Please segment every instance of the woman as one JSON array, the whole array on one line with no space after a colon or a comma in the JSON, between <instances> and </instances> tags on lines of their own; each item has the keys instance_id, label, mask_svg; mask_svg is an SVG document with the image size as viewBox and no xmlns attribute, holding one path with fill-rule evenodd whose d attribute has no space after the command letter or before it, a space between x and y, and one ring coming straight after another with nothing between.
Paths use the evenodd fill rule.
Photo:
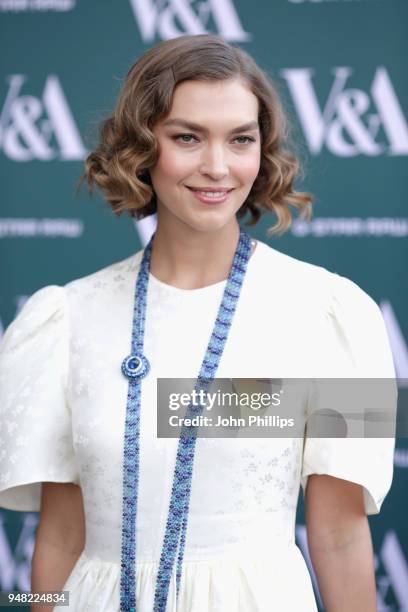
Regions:
<instances>
[{"instance_id":1,"label":"woman","mask_svg":"<svg viewBox=\"0 0 408 612\"><path fill-rule=\"evenodd\" d=\"M300 485L304 490L309 549L325 608L330 612L376 610L371 538L366 515L378 513L392 480L393 439L344 439L301 437L244 439L179 437L157 438L157 378L191 378L203 387L213 378L253 379L327 377L395 377L381 312L371 298L351 281L322 268L289 257L240 231L238 219L249 213L254 224L265 210L277 214L273 231L282 232L291 224L290 204L308 215L312 196L293 190L299 167L295 157L286 150L287 126L274 85L246 53L215 36L201 35L166 41L147 51L129 71L113 115L102 124L99 147L86 160L86 179L101 188L116 213L126 211L140 219L157 211L157 228L149 246L128 258L63 287L47 286L32 296L5 335L1 354L2 416L6 420L0 502L7 509L41 511L33 560L32 590L69 590L71 610L118 610L199 612L308 611L317 610L309 573L293 534ZM308 415L318 403L317 391L305 408Z\"/></svg>"}]
</instances>

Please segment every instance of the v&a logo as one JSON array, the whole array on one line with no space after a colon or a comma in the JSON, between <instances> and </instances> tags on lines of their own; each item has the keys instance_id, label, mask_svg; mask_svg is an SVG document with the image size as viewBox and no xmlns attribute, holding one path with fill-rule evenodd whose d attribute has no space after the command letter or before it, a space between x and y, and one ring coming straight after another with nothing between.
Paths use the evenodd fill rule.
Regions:
<instances>
[{"instance_id":1,"label":"v&a logo","mask_svg":"<svg viewBox=\"0 0 408 612\"><path fill-rule=\"evenodd\" d=\"M184 35L194 35L210 33L209 28L213 27L213 31L228 41L245 42L251 39L251 35L244 30L235 6L233 0L202 0L197 2L193 0L129 0L144 43L152 43L156 37L163 40L171 39Z\"/></svg>"},{"instance_id":2,"label":"v&a logo","mask_svg":"<svg viewBox=\"0 0 408 612\"><path fill-rule=\"evenodd\" d=\"M378 612L391 612L404 611L408 609L408 564L396 532L390 529L385 535L381 544L374 556L374 561L376 573L377 596ZM316 576L312 564L307 541L307 533L305 525L298 524L296 527L296 538L309 570L314 588L319 609L323 609L323 605L319 590Z\"/></svg>"},{"instance_id":3,"label":"v&a logo","mask_svg":"<svg viewBox=\"0 0 408 612\"><path fill-rule=\"evenodd\" d=\"M358 155L375 156L385 155L394 156L408 155L408 125L389 75L384 66L379 66L375 72L369 93L357 88L346 87L346 83L354 71L348 67L338 67L334 69L334 80L325 105L321 108L313 84L313 70L309 68L283 69L281 73L288 85L310 152L315 155L321 154L324 146L334 155L341 157L350 157Z\"/></svg>"},{"instance_id":4,"label":"v&a logo","mask_svg":"<svg viewBox=\"0 0 408 612\"><path fill-rule=\"evenodd\" d=\"M9 159L20 162L35 160L46 161L57 159L64 161L83 160L87 153L69 107L61 85L56 75L49 75L46 80L41 100L33 95L21 95L21 89L26 79L26 75L14 74L9 77L9 86L0 116L0 148Z\"/></svg>"},{"instance_id":5,"label":"v&a logo","mask_svg":"<svg viewBox=\"0 0 408 612\"><path fill-rule=\"evenodd\" d=\"M6 523L6 513L2 511L0 514L0 590L11 591L11 590L30 591L31 561L34 548L35 534L38 523L38 517L32 513L28 513L22 514L20 519L16 522L20 523L18 527L18 537L16 543L12 549L10 538L10 527Z\"/></svg>"}]
</instances>

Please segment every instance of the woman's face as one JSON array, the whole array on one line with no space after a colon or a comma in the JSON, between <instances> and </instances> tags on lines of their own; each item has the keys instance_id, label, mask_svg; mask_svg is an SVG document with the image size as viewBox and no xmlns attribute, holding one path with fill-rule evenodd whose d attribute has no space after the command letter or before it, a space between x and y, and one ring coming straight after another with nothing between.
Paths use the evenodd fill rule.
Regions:
<instances>
[{"instance_id":1,"label":"woman's face","mask_svg":"<svg viewBox=\"0 0 408 612\"><path fill-rule=\"evenodd\" d=\"M176 87L170 112L167 117L156 124L153 130L159 145L159 157L157 163L150 171L153 187L157 196L158 221L181 223L196 231L209 231L221 229L227 224L236 224L236 213L246 199L259 172L261 151L260 134L258 122L258 99L241 81L233 79L224 81L185 81ZM215 198L205 194L205 190L224 192Z\"/></svg>"}]
</instances>

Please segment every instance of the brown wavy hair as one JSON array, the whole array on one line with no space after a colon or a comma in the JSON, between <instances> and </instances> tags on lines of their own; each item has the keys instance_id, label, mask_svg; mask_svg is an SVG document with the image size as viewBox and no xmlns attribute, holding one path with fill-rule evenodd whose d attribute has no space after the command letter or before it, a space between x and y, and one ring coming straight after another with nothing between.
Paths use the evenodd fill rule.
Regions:
<instances>
[{"instance_id":1,"label":"brown wavy hair","mask_svg":"<svg viewBox=\"0 0 408 612\"><path fill-rule=\"evenodd\" d=\"M241 219L247 212L252 216L247 225L257 224L263 212L271 211L277 215L277 223L269 229L270 233L284 233L292 222L291 205L299 210L301 218L310 218L313 196L309 193L294 191L294 181L301 172L300 161L287 149L290 127L276 87L270 78L243 49L231 45L217 35L196 35L180 37L162 42L146 51L128 71L113 114L102 121L99 128L99 145L85 159L85 170L80 179L78 189L85 179L92 194L94 185L99 186L117 216L126 211L138 220L157 211L156 196L151 182L149 170L155 165L159 155L158 145L151 128L170 112L174 91L178 84L187 80L210 81L240 78L258 99L261 140L261 159L259 172L245 201L237 212L237 217Z\"/></svg>"}]
</instances>

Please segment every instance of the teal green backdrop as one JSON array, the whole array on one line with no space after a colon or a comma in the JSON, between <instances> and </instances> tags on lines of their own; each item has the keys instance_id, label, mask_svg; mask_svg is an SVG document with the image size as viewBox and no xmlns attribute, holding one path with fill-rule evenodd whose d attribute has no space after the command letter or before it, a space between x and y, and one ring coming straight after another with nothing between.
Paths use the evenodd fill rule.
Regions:
<instances>
[{"instance_id":1,"label":"teal green backdrop","mask_svg":"<svg viewBox=\"0 0 408 612\"><path fill-rule=\"evenodd\" d=\"M298 187L316 194L313 222L295 221L286 236L270 239L265 230L275 221L271 215L250 231L252 235L293 256L315 263L353 279L378 302L383 312L393 352L403 401L407 394L404 379L408 379L408 301L406 275L408 222L407 212L408 86L406 75L408 5L402 0L261 0L255 3L244 0L130 0L89 2L69 0L0 0L1 61L0 88L0 163L2 180L0 222L0 327L5 328L29 295L47 284L63 284L130 255L143 245L143 231L128 217L115 218L99 194L92 200L84 189L77 198L75 190L87 151L93 147L98 122L111 111L127 70L142 52L161 40L185 34L216 33L247 50L275 80L293 125L293 135L305 168L305 177ZM408 610L407 514L408 441L401 437L396 443L394 483L379 515L370 518L374 542L379 610ZM0 511L0 589L29 589L30 561L38 515L13 512ZM297 540L307 558L302 499L299 501Z\"/></svg>"}]
</instances>

